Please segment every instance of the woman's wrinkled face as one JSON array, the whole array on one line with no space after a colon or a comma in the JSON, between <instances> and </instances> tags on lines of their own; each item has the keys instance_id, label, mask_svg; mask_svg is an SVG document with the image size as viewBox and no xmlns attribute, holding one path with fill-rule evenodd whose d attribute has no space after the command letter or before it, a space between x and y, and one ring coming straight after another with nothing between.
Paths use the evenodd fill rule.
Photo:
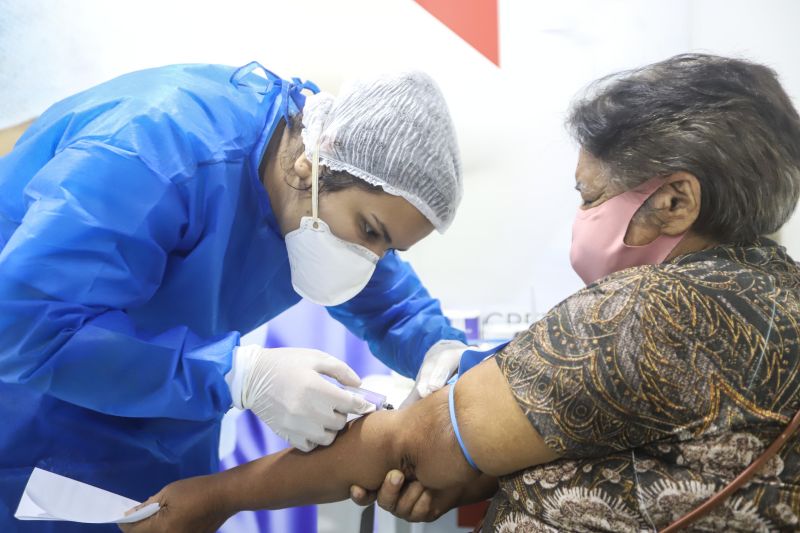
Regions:
<instances>
[{"instance_id":1,"label":"woman's wrinkled face","mask_svg":"<svg viewBox=\"0 0 800 533\"><path fill-rule=\"evenodd\" d=\"M580 150L575 174L576 182L575 189L580 193L581 201L580 209L584 210L599 206L607 200L623 192L611 182L600 161L584 150Z\"/></svg>"},{"instance_id":2,"label":"woman's wrinkled face","mask_svg":"<svg viewBox=\"0 0 800 533\"><path fill-rule=\"evenodd\" d=\"M660 235L674 236L688 232L699 215L701 192L700 184L696 177L686 172L676 172L668 176L664 176L664 184L652 194L631 219L623 243L632 246L640 246L650 243ZM627 191L617 181L612 179L601 161L585 150L581 148L575 173L576 181L575 187L581 195L580 209L585 210L597 207L606 201ZM677 248L675 253L682 253L694 247L700 250L703 246L714 244L712 240L693 237L693 243L687 239Z\"/></svg>"},{"instance_id":3,"label":"woman's wrinkled face","mask_svg":"<svg viewBox=\"0 0 800 533\"><path fill-rule=\"evenodd\" d=\"M597 207L606 201L626 191L610 178L608 173L600 161L585 150L581 148L575 173L576 181L575 189L580 193L581 199L580 209L585 210ZM650 209L645 205L635 214L630 223L624 239L625 244L633 246L640 246L653 241L660 233L658 226L646 216Z\"/></svg>"}]
</instances>

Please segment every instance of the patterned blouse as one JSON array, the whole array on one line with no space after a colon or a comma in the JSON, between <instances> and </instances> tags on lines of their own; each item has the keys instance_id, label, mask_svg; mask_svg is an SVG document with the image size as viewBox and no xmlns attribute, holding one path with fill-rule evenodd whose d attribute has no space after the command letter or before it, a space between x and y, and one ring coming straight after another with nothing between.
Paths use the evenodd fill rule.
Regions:
<instances>
[{"instance_id":1,"label":"patterned blouse","mask_svg":"<svg viewBox=\"0 0 800 533\"><path fill-rule=\"evenodd\" d=\"M657 531L693 509L739 474L771 443L800 408L800 269L781 247L765 239L752 245L724 246L675 258L672 262L623 270L583 289L554 308L495 357L524 413L551 448L563 454L563 459L503 477L484 523L484 531L519 532L607 531L612 532ZM749 483L693 527L693 531L756 532L800 530L800 439L795 438Z\"/></svg>"}]
</instances>

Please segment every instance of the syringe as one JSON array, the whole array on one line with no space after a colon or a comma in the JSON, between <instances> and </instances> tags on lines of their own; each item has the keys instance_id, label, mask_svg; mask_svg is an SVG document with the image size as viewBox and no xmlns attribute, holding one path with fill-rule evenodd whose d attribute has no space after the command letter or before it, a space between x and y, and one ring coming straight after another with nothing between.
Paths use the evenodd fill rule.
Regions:
<instances>
[{"instance_id":1,"label":"syringe","mask_svg":"<svg viewBox=\"0 0 800 533\"><path fill-rule=\"evenodd\" d=\"M337 383L339 387L361 397L368 402L376 406L376 410L386 409L387 410L391 410L395 408L386 401L386 396L380 394L366 389L342 385Z\"/></svg>"},{"instance_id":2,"label":"syringe","mask_svg":"<svg viewBox=\"0 0 800 533\"><path fill-rule=\"evenodd\" d=\"M395 408L386 401L386 396L380 394L369 390L358 387L347 386L342 384L335 379L328 376L323 376L323 378L342 389L352 393L362 398L371 404L375 406L375 410L391 410Z\"/></svg>"}]
</instances>

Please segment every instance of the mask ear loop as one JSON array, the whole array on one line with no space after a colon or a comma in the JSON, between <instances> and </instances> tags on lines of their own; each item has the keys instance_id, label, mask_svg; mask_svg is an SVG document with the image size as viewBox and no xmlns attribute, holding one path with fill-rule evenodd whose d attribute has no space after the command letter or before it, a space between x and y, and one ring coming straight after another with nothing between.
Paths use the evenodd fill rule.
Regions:
<instances>
[{"instance_id":1,"label":"mask ear loop","mask_svg":"<svg viewBox=\"0 0 800 533\"><path fill-rule=\"evenodd\" d=\"M319 143L318 143L312 155L312 208L313 226L316 230L319 226L318 219L319 173Z\"/></svg>"}]
</instances>

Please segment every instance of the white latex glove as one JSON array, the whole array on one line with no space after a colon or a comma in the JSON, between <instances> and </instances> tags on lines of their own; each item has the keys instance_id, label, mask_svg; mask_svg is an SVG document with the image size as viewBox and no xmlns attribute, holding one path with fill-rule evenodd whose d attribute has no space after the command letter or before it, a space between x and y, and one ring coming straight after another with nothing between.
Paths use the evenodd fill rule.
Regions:
<instances>
[{"instance_id":1,"label":"white latex glove","mask_svg":"<svg viewBox=\"0 0 800 533\"><path fill-rule=\"evenodd\" d=\"M357 374L341 360L318 350L298 348L284 348L266 349L256 345L235 348L232 369L226 377L235 406L242 409L250 409L277 434L288 441L293 447L307 452L319 445L330 445L346 422L347 414L364 414L375 407L362 398L340 388L323 378L322 374L332 377L342 384L357 387L362 382Z\"/></svg>"},{"instance_id":2,"label":"white latex glove","mask_svg":"<svg viewBox=\"0 0 800 533\"><path fill-rule=\"evenodd\" d=\"M455 373L458 368L463 352L471 348L459 341L451 340L443 340L433 345L426 354L419 371L412 391L399 407L402 408L415 402L442 388Z\"/></svg>"}]
</instances>

